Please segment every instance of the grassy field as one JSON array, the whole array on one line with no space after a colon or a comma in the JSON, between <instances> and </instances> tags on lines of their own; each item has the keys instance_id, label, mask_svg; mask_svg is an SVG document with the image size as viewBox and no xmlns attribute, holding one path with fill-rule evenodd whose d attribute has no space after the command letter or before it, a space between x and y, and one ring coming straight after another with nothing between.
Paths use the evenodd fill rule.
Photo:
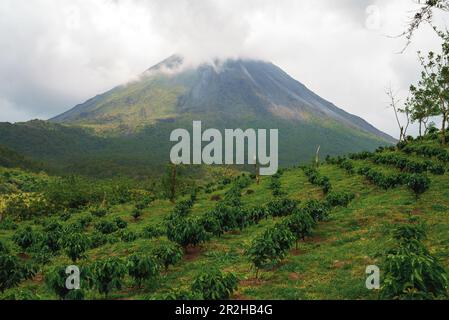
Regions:
<instances>
[{"instance_id":1,"label":"grassy field","mask_svg":"<svg viewBox=\"0 0 449 320\"><path fill-rule=\"evenodd\" d=\"M385 190L371 183L364 177L356 173L349 173L335 164L322 164L318 170L320 174L329 177L333 190L355 193L355 199L346 207L333 207L328 219L318 223L310 236L300 242L299 249L291 249L285 259L275 266L262 270L259 277L255 278L255 271L245 253L254 238L285 218L281 217L270 217L241 230L230 231L219 237L214 237L198 246L186 250L181 261L160 274L156 279L147 282L141 287L136 286L130 277L126 275L122 289L111 292L108 299L155 299L175 288L188 290L198 274L216 268L224 272L232 272L238 277L238 286L231 299L378 299L379 292L365 288L365 270L368 265L380 265L382 278L382 255L391 242L391 231L398 223L407 223L410 217L417 217L426 224L428 237L423 241L432 254L439 258L444 267L449 268L449 177L447 172L443 175L428 174L431 180L430 188L417 201L412 193L405 185ZM95 217L82 233L92 235L97 220L113 221L117 216L129 223L126 230L137 235L137 239L130 241L120 241L118 231L112 235L119 239L87 251L86 258L79 261L80 265L116 256L124 259L134 252L149 252L162 243L169 241L165 236L150 239L140 236L147 226L162 226L166 218L175 207L169 200L157 199L142 211L142 216L136 220L131 215L136 199L124 203L110 205L106 217ZM0 296L6 299L26 297L32 299L58 299L57 295L45 285L45 275L54 265L69 265L74 264L61 252L53 256L48 263L39 265L38 271L32 279L23 281L16 287L7 290ZM321 188L310 183L302 168L287 168L280 177L281 187L287 197L304 203L311 199L323 200L325 196ZM254 181L242 190L242 202L245 207L257 207L270 201L273 197L270 188L271 177L262 177L259 185ZM200 217L215 207L218 200L223 199L230 185L225 185L207 192L203 188L198 194L190 215ZM0 240L7 244L24 261L33 261L33 255L20 249L12 240L16 231L2 226L0 233ZM38 232L43 230L43 221L54 217L43 216L13 222L20 228L30 225ZM354 160L355 169L367 165L387 173L396 173L401 171L391 166L374 164L368 160ZM91 217L90 208L72 211L63 225L68 225L86 217ZM11 194L25 193L19 188L2 195L0 199L4 209ZM86 299L103 299L103 295L93 290L86 290ZM53 178L42 175L21 173L39 181ZM423 161L428 159L413 153L409 158ZM4 176L11 169L1 169L0 174ZM5 224L5 214L1 223ZM393 153L404 154L398 151Z\"/></svg>"}]
</instances>

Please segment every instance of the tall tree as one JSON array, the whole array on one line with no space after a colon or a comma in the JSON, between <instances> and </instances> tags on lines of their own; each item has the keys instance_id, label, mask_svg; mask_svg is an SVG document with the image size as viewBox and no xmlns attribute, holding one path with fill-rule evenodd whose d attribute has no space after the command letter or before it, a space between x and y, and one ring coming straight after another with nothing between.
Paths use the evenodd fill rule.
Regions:
<instances>
[{"instance_id":1,"label":"tall tree","mask_svg":"<svg viewBox=\"0 0 449 320\"><path fill-rule=\"evenodd\" d=\"M427 134L428 124L430 117L438 115L438 106L433 100L427 91L423 86L419 84L419 87L411 86L410 89L411 96L408 101L409 106L411 111L411 119L412 123L418 122L419 126L419 136L421 137L423 134L423 126L424 128L424 134Z\"/></svg>"},{"instance_id":2,"label":"tall tree","mask_svg":"<svg viewBox=\"0 0 449 320\"><path fill-rule=\"evenodd\" d=\"M423 69L419 83L419 87L424 93L425 99L429 101L430 104L435 104L435 109L432 115L442 116L442 126L441 130L442 136L442 144L446 146L446 127L448 122L449 112L449 33L445 32L437 31L439 35L443 40L441 53L437 54L431 51L427 56L423 56L419 51L419 59Z\"/></svg>"}]
</instances>

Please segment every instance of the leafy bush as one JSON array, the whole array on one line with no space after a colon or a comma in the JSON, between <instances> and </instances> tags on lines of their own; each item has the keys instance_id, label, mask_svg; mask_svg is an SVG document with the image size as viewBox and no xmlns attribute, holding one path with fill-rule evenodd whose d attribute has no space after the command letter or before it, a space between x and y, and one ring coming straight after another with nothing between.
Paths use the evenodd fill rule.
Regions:
<instances>
[{"instance_id":1,"label":"leafy bush","mask_svg":"<svg viewBox=\"0 0 449 320\"><path fill-rule=\"evenodd\" d=\"M172 213L173 215L177 215L183 217L185 217L190 214L192 208L194 203L191 199L189 199L187 200L181 201L176 204L174 208Z\"/></svg>"},{"instance_id":2,"label":"leafy bush","mask_svg":"<svg viewBox=\"0 0 449 320\"><path fill-rule=\"evenodd\" d=\"M448 277L447 272L437 259L427 249L421 241L426 238L426 232L423 223L410 223L397 226L393 231L393 237L396 242L393 247L389 248L386 252L384 259L385 278L381 290L381 297L387 299L431 299L443 297L447 297L448 283Z\"/></svg>"},{"instance_id":3,"label":"leafy bush","mask_svg":"<svg viewBox=\"0 0 449 320\"><path fill-rule=\"evenodd\" d=\"M212 234L212 235L220 237L224 232L218 217L215 216L215 212L208 212L202 216L199 222L203 227L205 231Z\"/></svg>"},{"instance_id":4,"label":"leafy bush","mask_svg":"<svg viewBox=\"0 0 449 320\"><path fill-rule=\"evenodd\" d=\"M138 286L142 285L143 281L155 278L158 276L160 267L155 258L149 255L141 254L133 254L128 258L127 265L128 269L128 273L136 282Z\"/></svg>"},{"instance_id":5,"label":"leafy bush","mask_svg":"<svg viewBox=\"0 0 449 320\"><path fill-rule=\"evenodd\" d=\"M79 233L71 233L66 235L62 239L62 246L67 256L74 262L80 259L85 257L85 252L90 248L90 244L89 239L86 235Z\"/></svg>"},{"instance_id":6,"label":"leafy bush","mask_svg":"<svg viewBox=\"0 0 449 320\"><path fill-rule=\"evenodd\" d=\"M234 230L240 227L243 222L240 220L242 211L241 207L231 206L226 202L220 202L215 206L214 210L208 213L207 216L209 216L209 220L203 221L205 222L212 223L207 225L207 226L211 227L213 233L217 234L226 232ZM219 230L213 230L215 221L217 221L219 225Z\"/></svg>"},{"instance_id":7,"label":"leafy bush","mask_svg":"<svg viewBox=\"0 0 449 320\"><path fill-rule=\"evenodd\" d=\"M134 208L131 215L136 222L141 216L142 214L142 211L140 209L136 208Z\"/></svg>"},{"instance_id":8,"label":"leafy bush","mask_svg":"<svg viewBox=\"0 0 449 320\"><path fill-rule=\"evenodd\" d=\"M351 201L355 198L355 194L348 192L332 192L327 195L325 201L330 205L328 206L334 207L338 206L347 207Z\"/></svg>"},{"instance_id":9,"label":"leafy bush","mask_svg":"<svg viewBox=\"0 0 449 320\"><path fill-rule=\"evenodd\" d=\"M315 222L324 221L328 218L330 211L328 204L325 202L313 199L306 202L304 206L303 205L303 210L310 215Z\"/></svg>"},{"instance_id":10,"label":"leafy bush","mask_svg":"<svg viewBox=\"0 0 449 320\"><path fill-rule=\"evenodd\" d=\"M268 217L269 213L267 208L263 206L255 206L257 207L248 208L247 211L247 215L249 220L252 221L253 224L257 224L261 220Z\"/></svg>"},{"instance_id":11,"label":"leafy bush","mask_svg":"<svg viewBox=\"0 0 449 320\"><path fill-rule=\"evenodd\" d=\"M132 242L138 239L138 235L136 232L128 230L121 230L120 232L119 230L119 235L120 239L124 242Z\"/></svg>"},{"instance_id":12,"label":"leafy bush","mask_svg":"<svg viewBox=\"0 0 449 320\"><path fill-rule=\"evenodd\" d=\"M107 297L110 292L115 289L121 289L123 285L123 279L127 271L126 264L120 259L116 257L112 257L105 260L101 260L97 261L92 265L91 269L93 284L96 289Z\"/></svg>"},{"instance_id":13,"label":"leafy bush","mask_svg":"<svg viewBox=\"0 0 449 320\"><path fill-rule=\"evenodd\" d=\"M95 207L90 210L90 212L91 214L96 217L105 217L108 212L108 210L106 208L102 207Z\"/></svg>"},{"instance_id":14,"label":"leafy bush","mask_svg":"<svg viewBox=\"0 0 449 320\"><path fill-rule=\"evenodd\" d=\"M224 197L223 204L227 206L234 207L240 207L241 205L241 193L242 187L238 184L234 183L230 189L226 192Z\"/></svg>"},{"instance_id":15,"label":"leafy bush","mask_svg":"<svg viewBox=\"0 0 449 320\"><path fill-rule=\"evenodd\" d=\"M152 226L148 226L144 227L142 234L142 236L148 239L157 238L161 236L165 235L166 231L162 226L158 225L150 225Z\"/></svg>"},{"instance_id":16,"label":"leafy bush","mask_svg":"<svg viewBox=\"0 0 449 320\"><path fill-rule=\"evenodd\" d=\"M253 241L246 253L256 269L256 279L258 276L259 269L260 269L266 266L275 264L284 258L287 251L295 241L295 237L289 229L284 225L278 225L267 230L260 236L253 240Z\"/></svg>"},{"instance_id":17,"label":"leafy bush","mask_svg":"<svg viewBox=\"0 0 449 320\"><path fill-rule=\"evenodd\" d=\"M117 231L118 227L115 223L108 221L101 221L95 224L95 229L99 231L104 234L110 234L116 231Z\"/></svg>"},{"instance_id":18,"label":"leafy bush","mask_svg":"<svg viewBox=\"0 0 449 320\"><path fill-rule=\"evenodd\" d=\"M446 171L445 167L443 165L439 164L431 164L433 165L429 166L429 170L432 174L439 175L443 175Z\"/></svg>"},{"instance_id":19,"label":"leafy bush","mask_svg":"<svg viewBox=\"0 0 449 320\"><path fill-rule=\"evenodd\" d=\"M272 175L269 187L271 189L273 197L278 197L284 195L284 192L282 192L281 187L281 183L279 177L273 176Z\"/></svg>"},{"instance_id":20,"label":"leafy bush","mask_svg":"<svg viewBox=\"0 0 449 320\"><path fill-rule=\"evenodd\" d=\"M268 214L274 217L278 217L290 215L297 207L298 206L298 202L284 197L285 198L277 198L271 201L267 204L267 210Z\"/></svg>"},{"instance_id":21,"label":"leafy bush","mask_svg":"<svg viewBox=\"0 0 449 320\"><path fill-rule=\"evenodd\" d=\"M291 216L286 219L285 223L289 230L295 235L296 239L296 249L298 249L298 242L300 239L304 240L306 236L310 235L315 224L315 222L308 212L301 210L296 209Z\"/></svg>"},{"instance_id":22,"label":"leafy bush","mask_svg":"<svg viewBox=\"0 0 449 320\"><path fill-rule=\"evenodd\" d=\"M84 292L80 289L75 289L71 290L66 288L66 280L69 274L66 274L66 266L56 266L51 269L45 273L45 282L48 288L54 292L60 299L65 300L84 300Z\"/></svg>"},{"instance_id":23,"label":"leafy bush","mask_svg":"<svg viewBox=\"0 0 449 320\"><path fill-rule=\"evenodd\" d=\"M171 243L167 243L161 245L157 248L154 250L154 254L160 263L164 266L165 270L166 271L167 271L170 265L174 265L182 259L183 254L181 249L177 244Z\"/></svg>"},{"instance_id":24,"label":"leafy bush","mask_svg":"<svg viewBox=\"0 0 449 320\"><path fill-rule=\"evenodd\" d=\"M41 239L41 235L35 232L30 226L25 226L27 227L17 230L13 236L13 241L20 247L24 250L28 249L30 247L34 244L38 243Z\"/></svg>"},{"instance_id":25,"label":"leafy bush","mask_svg":"<svg viewBox=\"0 0 449 320\"><path fill-rule=\"evenodd\" d=\"M353 174L354 172L354 166L352 162L348 160L344 160L346 161L341 162L340 167L345 170L348 172L346 173Z\"/></svg>"},{"instance_id":26,"label":"leafy bush","mask_svg":"<svg viewBox=\"0 0 449 320\"><path fill-rule=\"evenodd\" d=\"M51 222L47 224L44 228L44 237L43 241L50 249L53 253L55 253L60 250L61 244L61 239L64 233L64 230L63 225L56 221L51 221Z\"/></svg>"},{"instance_id":27,"label":"leafy bush","mask_svg":"<svg viewBox=\"0 0 449 320\"><path fill-rule=\"evenodd\" d=\"M30 265L22 263L17 257L6 252L0 252L0 292L3 292L7 289L15 287L23 281L34 277L35 271Z\"/></svg>"},{"instance_id":28,"label":"leafy bush","mask_svg":"<svg viewBox=\"0 0 449 320\"><path fill-rule=\"evenodd\" d=\"M232 273L223 274L220 270L213 269L206 272L200 274L196 276L193 283L191 287L192 291L200 293L202 297L206 300L225 300L229 299L232 294L237 288L238 280L236 276Z\"/></svg>"},{"instance_id":29,"label":"leafy bush","mask_svg":"<svg viewBox=\"0 0 449 320\"><path fill-rule=\"evenodd\" d=\"M0 221L0 230L16 230L18 227L18 225L14 222L12 218L7 216L8 217L4 217L3 220Z\"/></svg>"},{"instance_id":30,"label":"leafy bush","mask_svg":"<svg viewBox=\"0 0 449 320\"><path fill-rule=\"evenodd\" d=\"M358 169L358 173L366 177L369 181L378 186L386 190L389 189L394 188L398 186L406 184L409 174L402 173L398 174L392 174L388 175L369 167L365 166Z\"/></svg>"},{"instance_id":31,"label":"leafy bush","mask_svg":"<svg viewBox=\"0 0 449 320\"><path fill-rule=\"evenodd\" d=\"M167 235L168 239L179 244L180 245L185 248L189 246L195 246L199 244L208 240L209 238L203 226L198 219L186 218L182 218L178 217L171 220L167 225Z\"/></svg>"},{"instance_id":32,"label":"leafy bush","mask_svg":"<svg viewBox=\"0 0 449 320\"><path fill-rule=\"evenodd\" d=\"M126 229L128 225L128 223L121 218L119 217L115 217L113 221L119 230L120 229Z\"/></svg>"},{"instance_id":33,"label":"leafy bush","mask_svg":"<svg viewBox=\"0 0 449 320\"><path fill-rule=\"evenodd\" d=\"M425 175L417 174L413 174L408 177L408 179L407 186L414 192L416 199L426 191L429 189L430 185L430 179Z\"/></svg>"}]
</instances>

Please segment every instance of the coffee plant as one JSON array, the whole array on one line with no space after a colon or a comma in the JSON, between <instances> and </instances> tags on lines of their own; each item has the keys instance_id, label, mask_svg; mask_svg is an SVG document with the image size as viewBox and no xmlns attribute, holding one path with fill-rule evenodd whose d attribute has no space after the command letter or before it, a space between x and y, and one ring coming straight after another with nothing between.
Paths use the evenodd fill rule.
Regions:
<instances>
[{"instance_id":1,"label":"coffee plant","mask_svg":"<svg viewBox=\"0 0 449 320\"><path fill-rule=\"evenodd\" d=\"M177 244L171 243L165 243L156 248L153 253L160 263L164 266L165 270L166 271L167 271L170 265L174 265L179 262L182 258L183 254L181 249Z\"/></svg>"},{"instance_id":2,"label":"coffee plant","mask_svg":"<svg viewBox=\"0 0 449 320\"><path fill-rule=\"evenodd\" d=\"M85 253L90 247L89 238L85 235L81 233L72 233L66 235L62 238L62 242L61 246L66 254L74 263L78 260L85 257Z\"/></svg>"},{"instance_id":3,"label":"coffee plant","mask_svg":"<svg viewBox=\"0 0 449 320\"><path fill-rule=\"evenodd\" d=\"M106 298L110 292L115 289L121 289L123 285L123 279L127 271L126 264L119 258L114 257L104 260L100 260L95 262L91 267L92 281L93 279L93 286L98 290L100 294L104 294Z\"/></svg>"},{"instance_id":4,"label":"coffee plant","mask_svg":"<svg viewBox=\"0 0 449 320\"><path fill-rule=\"evenodd\" d=\"M138 286L141 287L143 282L151 279L155 279L159 274L160 266L157 261L154 257L147 254L133 254L128 258L127 263L128 273L135 281Z\"/></svg>"},{"instance_id":5,"label":"coffee plant","mask_svg":"<svg viewBox=\"0 0 449 320\"><path fill-rule=\"evenodd\" d=\"M410 189L414 192L416 199L417 199L425 192L429 189L430 185L430 180L426 175L418 174L413 174L408 177L407 187Z\"/></svg>"},{"instance_id":6,"label":"coffee plant","mask_svg":"<svg viewBox=\"0 0 449 320\"><path fill-rule=\"evenodd\" d=\"M206 272L204 272L196 276L192 284L191 289L193 292L197 292L201 295L203 299L208 300L226 300L230 298L232 294L237 288L238 280L236 276L232 273L223 274L220 270L213 269Z\"/></svg>"}]
</instances>

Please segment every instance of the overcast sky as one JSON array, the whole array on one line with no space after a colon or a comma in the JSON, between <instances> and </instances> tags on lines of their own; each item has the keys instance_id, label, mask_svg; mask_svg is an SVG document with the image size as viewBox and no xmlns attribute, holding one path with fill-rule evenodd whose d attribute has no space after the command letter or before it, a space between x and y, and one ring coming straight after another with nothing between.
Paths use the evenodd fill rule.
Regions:
<instances>
[{"instance_id":1,"label":"overcast sky","mask_svg":"<svg viewBox=\"0 0 449 320\"><path fill-rule=\"evenodd\" d=\"M406 97L409 85L417 80L419 72L416 50L436 50L440 42L428 26L421 29L410 46L404 54L398 54L406 40L391 38L404 30L414 7L414 0L282 0L206 0L122 0L0 0L0 121L24 121L36 118L47 119L65 111L93 96L131 79L153 65L174 53L183 54L192 64L216 57L245 57L271 61L321 96L347 111L361 116L374 125L390 134L397 136L397 129L391 110L387 109L388 99L384 93L390 83L402 97ZM444 23L444 16L439 19L439 23Z\"/></svg>"}]
</instances>

